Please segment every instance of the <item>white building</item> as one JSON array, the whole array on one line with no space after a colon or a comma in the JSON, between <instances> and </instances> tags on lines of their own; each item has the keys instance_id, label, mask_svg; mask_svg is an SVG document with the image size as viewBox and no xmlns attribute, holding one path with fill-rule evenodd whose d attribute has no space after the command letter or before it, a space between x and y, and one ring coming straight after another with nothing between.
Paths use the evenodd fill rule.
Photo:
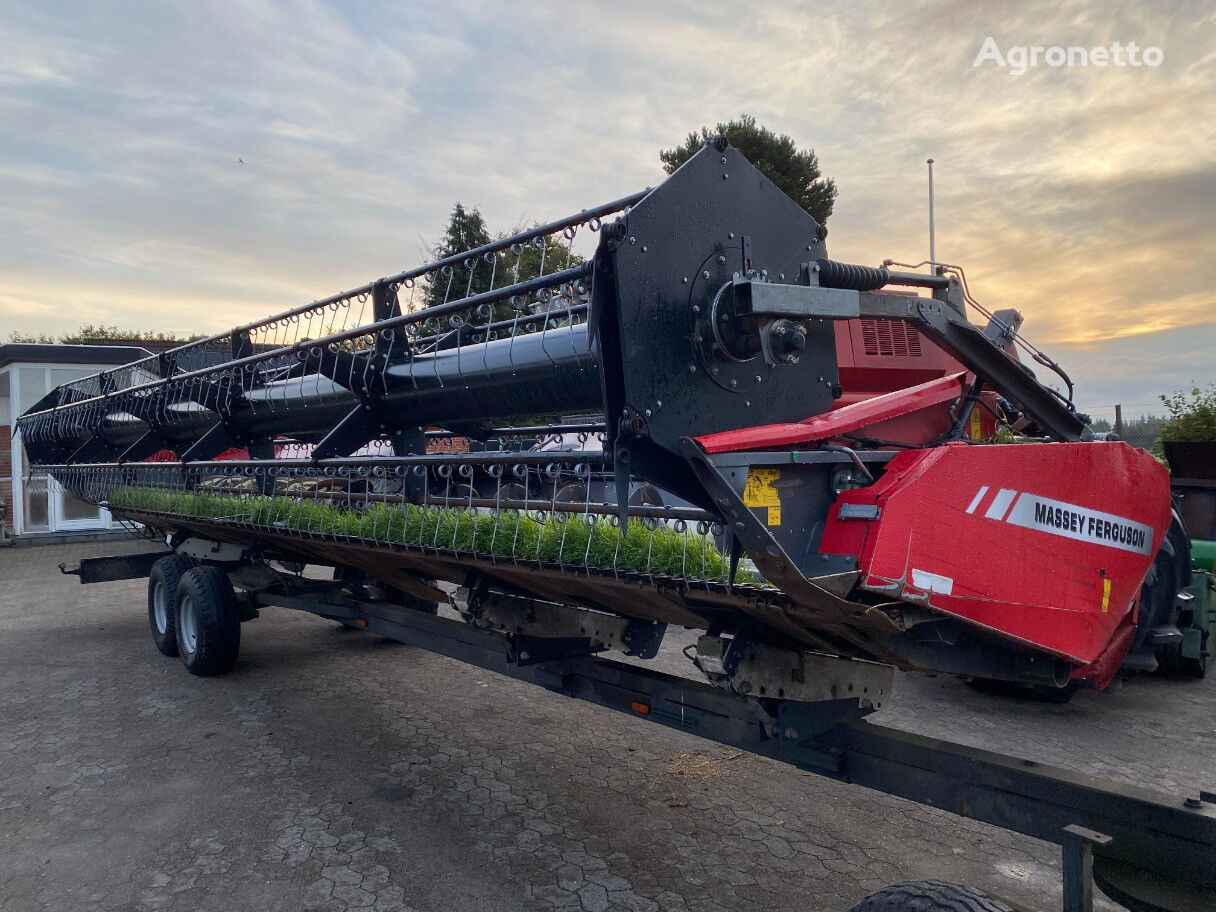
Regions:
<instances>
[{"instance_id":1,"label":"white building","mask_svg":"<svg viewBox=\"0 0 1216 912\"><path fill-rule=\"evenodd\" d=\"M117 527L106 509L76 500L44 473L30 468L15 428L15 419L33 406L60 384L94 374L108 367L128 363L150 354L142 348L130 346L24 343L0 343L0 499L6 504L4 524L7 534L24 539L58 534L103 531Z\"/></svg>"}]
</instances>

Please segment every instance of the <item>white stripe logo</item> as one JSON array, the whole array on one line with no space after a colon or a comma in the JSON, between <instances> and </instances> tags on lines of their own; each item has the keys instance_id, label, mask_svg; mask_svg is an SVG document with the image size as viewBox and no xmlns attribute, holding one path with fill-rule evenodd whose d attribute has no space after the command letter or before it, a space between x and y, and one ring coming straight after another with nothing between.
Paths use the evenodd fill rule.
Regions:
<instances>
[{"instance_id":1,"label":"white stripe logo","mask_svg":"<svg viewBox=\"0 0 1216 912\"><path fill-rule=\"evenodd\" d=\"M1000 489L984 514L984 518L1067 538L1146 555L1150 554L1154 539L1154 528L1125 517L1010 489ZM989 491L989 486L982 486L965 512L975 515Z\"/></svg>"},{"instance_id":2,"label":"white stripe logo","mask_svg":"<svg viewBox=\"0 0 1216 912\"><path fill-rule=\"evenodd\" d=\"M985 518L999 521L1003 519L1008 511L1011 504L1019 493L1009 489L1001 489L994 498L991 504L985 514Z\"/></svg>"},{"instance_id":3,"label":"white stripe logo","mask_svg":"<svg viewBox=\"0 0 1216 912\"><path fill-rule=\"evenodd\" d=\"M989 487L985 485L979 488L979 490L973 499L966 512L969 514L973 514L987 494Z\"/></svg>"}]
</instances>

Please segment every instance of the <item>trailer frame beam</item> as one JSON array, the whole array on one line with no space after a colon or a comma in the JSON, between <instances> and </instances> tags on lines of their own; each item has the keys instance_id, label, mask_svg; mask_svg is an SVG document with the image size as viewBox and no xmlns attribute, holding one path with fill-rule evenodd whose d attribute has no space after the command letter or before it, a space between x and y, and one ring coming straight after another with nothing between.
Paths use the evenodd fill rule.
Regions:
<instances>
[{"instance_id":1,"label":"trailer frame beam","mask_svg":"<svg viewBox=\"0 0 1216 912\"><path fill-rule=\"evenodd\" d=\"M323 597L252 593L255 604L303 610L565 695L777 760L837 780L903 798L1062 846L1065 856L1065 893L1075 909L1092 890L1089 871L1095 870L1101 885L1104 870L1119 874L1119 901L1134 909L1186 912L1216 908L1216 793L1181 799L1150 790L863 721L867 712L856 699L804 702L744 697L701 682L605 658L574 653L545 662L520 663L505 636L463 622L381 602L364 602L341 595L329 603Z\"/></svg>"}]
</instances>

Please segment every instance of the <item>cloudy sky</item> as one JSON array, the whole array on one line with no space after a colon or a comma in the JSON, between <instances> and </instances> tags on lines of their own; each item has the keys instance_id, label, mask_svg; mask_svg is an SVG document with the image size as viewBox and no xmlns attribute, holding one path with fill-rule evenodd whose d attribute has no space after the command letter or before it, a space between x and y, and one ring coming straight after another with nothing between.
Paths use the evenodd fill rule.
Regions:
<instances>
[{"instance_id":1,"label":"cloudy sky","mask_svg":"<svg viewBox=\"0 0 1216 912\"><path fill-rule=\"evenodd\" d=\"M206 0L187 4L0 1L0 339L12 331L59 332L89 321L185 332L219 330L416 264L455 200L480 206L492 227L552 218L661 180L658 152L701 125L745 113L815 149L841 189L828 246L834 258L870 263L927 256L925 158L936 158L939 259L964 264L976 296L990 307L1018 307L1026 316L1025 332L1074 372L1082 405L1104 415L1114 401L1149 410L1157 393L1216 379L1216 11L1210 3L768 2L475 3ZM989 35L999 48L1128 44L1161 49L1160 66L1031 68L1020 77L991 61L972 65Z\"/></svg>"}]
</instances>

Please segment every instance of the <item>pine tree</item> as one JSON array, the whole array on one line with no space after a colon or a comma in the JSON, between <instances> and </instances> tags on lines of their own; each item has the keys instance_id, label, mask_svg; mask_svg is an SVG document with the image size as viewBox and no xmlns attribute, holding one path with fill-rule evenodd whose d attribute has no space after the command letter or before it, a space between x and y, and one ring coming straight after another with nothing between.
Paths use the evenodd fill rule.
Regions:
<instances>
[{"instance_id":1,"label":"pine tree","mask_svg":"<svg viewBox=\"0 0 1216 912\"><path fill-rule=\"evenodd\" d=\"M462 260L446 272L441 271L433 275L423 297L423 306L429 307L542 276L582 263L585 258L572 252L568 243L559 235L550 235L519 246L514 245L488 258L483 255L470 264ZM444 236L429 251L434 260L458 254L489 243L492 239L481 213L476 207L469 209L460 203L455 203ZM493 319L499 321L511 319L518 313L506 300L494 304ZM497 240L528 230L528 225L519 225L508 232L496 234Z\"/></svg>"},{"instance_id":2,"label":"pine tree","mask_svg":"<svg viewBox=\"0 0 1216 912\"><path fill-rule=\"evenodd\" d=\"M432 276L423 300L424 306L429 307L490 290L494 265L479 257L471 266L461 262ZM444 236L429 252L434 260L464 253L472 249L490 243L491 237L479 209L475 207L468 209L458 201L454 206Z\"/></svg>"}]
</instances>

